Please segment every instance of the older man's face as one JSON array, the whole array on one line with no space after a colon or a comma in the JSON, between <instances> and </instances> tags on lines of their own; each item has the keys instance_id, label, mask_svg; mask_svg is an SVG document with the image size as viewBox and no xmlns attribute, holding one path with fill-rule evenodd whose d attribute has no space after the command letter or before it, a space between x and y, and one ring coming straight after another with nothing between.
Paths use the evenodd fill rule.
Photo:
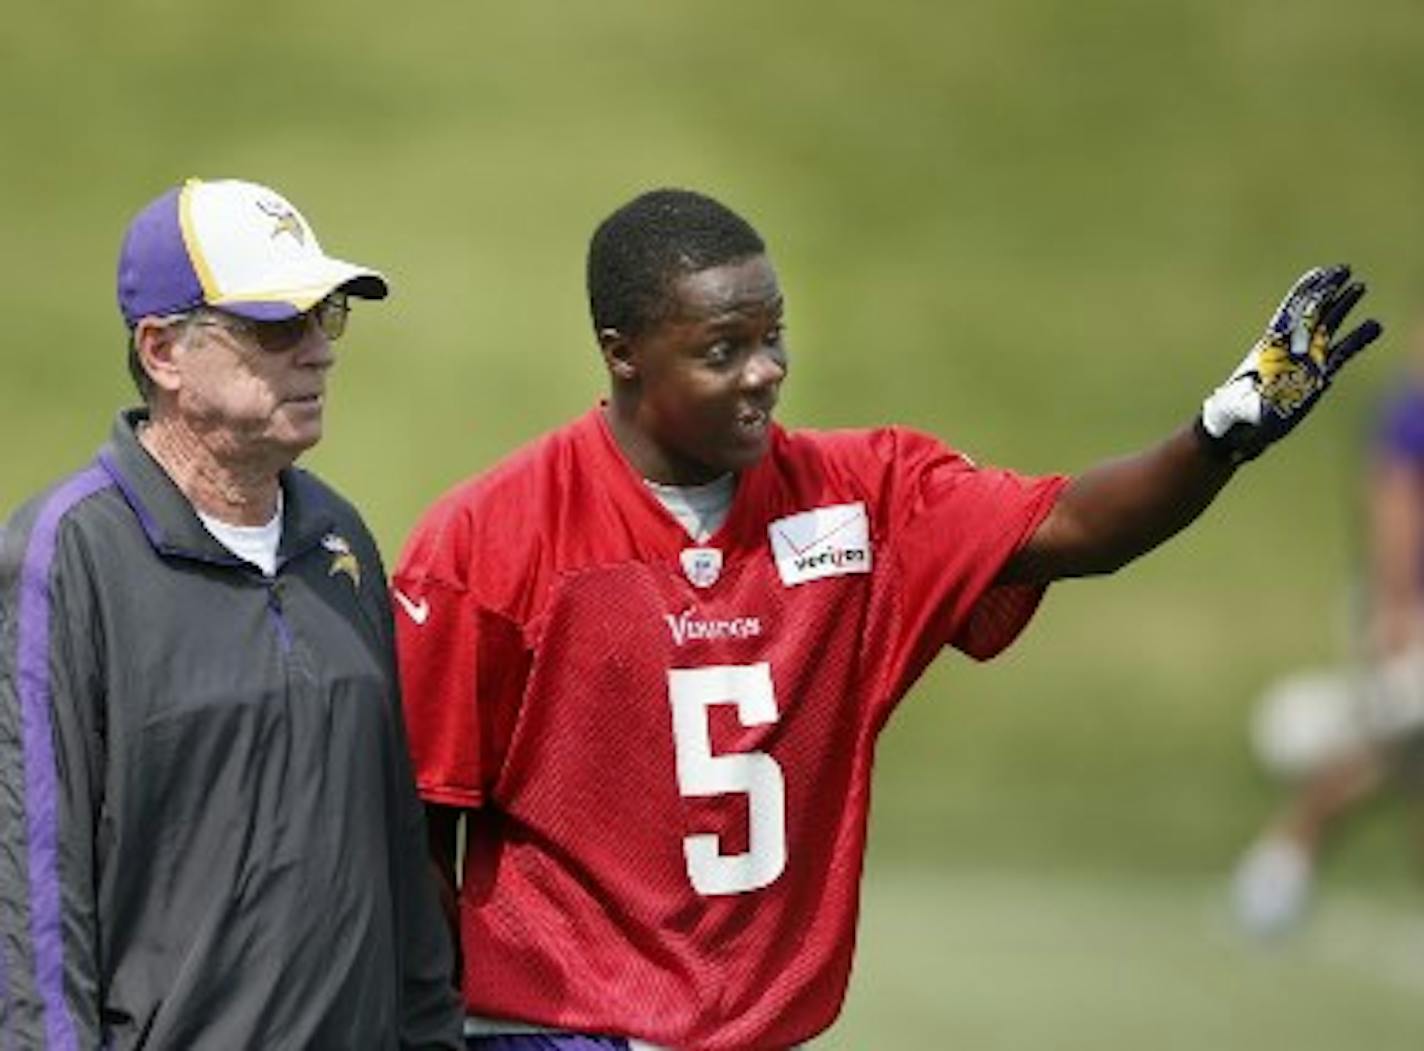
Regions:
<instances>
[{"instance_id":1,"label":"older man's face","mask_svg":"<svg viewBox=\"0 0 1424 1051\"><path fill-rule=\"evenodd\" d=\"M190 322L180 354L175 358L183 378L175 400L179 417L219 458L269 465L276 469L286 466L321 439L327 373L335 361L330 341L314 321L284 323L288 328L275 339L258 324L211 311ZM293 339L293 325L300 327L300 335Z\"/></svg>"}]
</instances>

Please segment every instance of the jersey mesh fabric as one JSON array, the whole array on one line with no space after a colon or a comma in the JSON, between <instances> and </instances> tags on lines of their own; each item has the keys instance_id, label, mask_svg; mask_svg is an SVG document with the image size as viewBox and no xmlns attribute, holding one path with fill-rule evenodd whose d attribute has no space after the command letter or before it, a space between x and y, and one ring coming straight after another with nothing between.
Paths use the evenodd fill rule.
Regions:
<instances>
[{"instance_id":1,"label":"jersey mesh fabric","mask_svg":"<svg viewBox=\"0 0 1424 1051\"><path fill-rule=\"evenodd\" d=\"M776 434L771 455L743 476L727 522L707 543L723 552L721 574L710 587L693 587L678 562L688 538L623 461L596 412L437 503L410 539L395 586L431 604L426 622L399 621L411 736L422 793L434 803L484 806L473 816L461 900L467 1006L477 1014L532 1021L584 1032L625 1034L677 1048L786 1047L827 1027L839 1009L851 963L875 737L894 705L940 647L952 640L977 656L992 656L1021 629L1039 599L1039 589L995 589L993 577L1048 510L1063 480L978 470L933 439L905 431ZM787 580L773 558L769 530L817 508L866 525L869 571ZM731 890L698 892L688 842L710 834L721 871L727 858L750 854L757 861ZM710 701L688 705L680 684L688 674L713 682ZM736 692L763 681L769 686L770 717ZM806 541L807 556L834 542L829 536Z\"/></svg>"}]
</instances>

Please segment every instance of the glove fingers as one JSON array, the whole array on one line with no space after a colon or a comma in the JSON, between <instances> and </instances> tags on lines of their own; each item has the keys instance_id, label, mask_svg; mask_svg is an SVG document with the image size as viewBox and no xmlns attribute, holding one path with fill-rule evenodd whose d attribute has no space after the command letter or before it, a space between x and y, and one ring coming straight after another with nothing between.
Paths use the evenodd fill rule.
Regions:
<instances>
[{"instance_id":1,"label":"glove fingers","mask_svg":"<svg viewBox=\"0 0 1424 1051\"><path fill-rule=\"evenodd\" d=\"M1351 269L1348 264L1340 263L1322 268L1325 274L1324 284L1332 291L1338 289L1347 283L1351 275Z\"/></svg>"},{"instance_id":2,"label":"glove fingers","mask_svg":"<svg viewBox=\"0 0 1424 1051\"><path fill-rule=\"evenodd\" d=\"M1293 321L1299 312L1299 305L1307 294L1314 290L1323 274L1323 268L1314 268L1301 275L1287 293L1279 305L1268 326L1268 332L1278 337L1287 337L1293 325Z\"/></svg>"},{"instance_id":3,"label":"glove fingers","mask_svg":"<svg viewBox=\"0 0 1424 1051\"><path fill-rule=\"evenodd\" d=\"M1350 268L1344 263L1310 269L1298 279L1278 308L1268 327L1270 332L1281 338L1288 338L1300 319L1317 308L1321 302L1330 299L1349 278Z\"/></svg>"},{"instance_id":4,"label":"glove fingers","mask_svg":"<svg viewBox=\"0 0 1424 1051\"><path fill-rule=\"evenodd\" d=\"M1345 318L1364 294L1366 289L1363 283L1356 282L1348 285L1326 304L1322 313L1322 325L1325 331L1332 335L1338 329Z\"/></svg>"},{"instance_id":5,"label":"glove fingers","mask_svg":"<svg viewBox=\"0 0 1424 1051\"><path fill-rule=\"evenodd\" d=\"M1380 337L1383 331L1381 324L1374 319L1368 319L1331 347L1326 361L1325 370L1327 377L1332 376L1357 353Z\"/></svg>"}]
</instances>

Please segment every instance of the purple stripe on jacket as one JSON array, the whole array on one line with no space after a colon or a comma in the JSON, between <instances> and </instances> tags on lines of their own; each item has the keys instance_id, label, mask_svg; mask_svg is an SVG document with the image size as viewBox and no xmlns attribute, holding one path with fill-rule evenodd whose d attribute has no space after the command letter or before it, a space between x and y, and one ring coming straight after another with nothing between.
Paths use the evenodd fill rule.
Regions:
<instances>
[{"instance_id":1,"label":"purple stripe on jacket","mask_svg":"<svg viewBox=\"0 0 1424 1051\"><path fill-rule=\"evenodd\" d=\"M59 796L51 707L50 644L51 603L50 580L61 520L76 503L113 483L106 472L93 465L57 487L40 509L25 552L18 605L18 690L22 727L28 848L31 929L36 985L44 1007L46 1047L63 1051L77 1048L76 1029L65 999L63 921L60 899L58 810Z\"/></svg>"}]
</instances>

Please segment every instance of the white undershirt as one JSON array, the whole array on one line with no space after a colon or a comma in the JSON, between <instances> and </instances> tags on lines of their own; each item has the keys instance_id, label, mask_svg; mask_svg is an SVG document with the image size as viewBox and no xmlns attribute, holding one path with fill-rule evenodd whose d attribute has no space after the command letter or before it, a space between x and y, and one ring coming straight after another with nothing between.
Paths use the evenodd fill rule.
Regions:
<instances>
[{"instance_id":1,"label":"white undershirt","mask_svg":"<svg viewBox=\"0 0 1424 1051\"><path fill-rule=\"evenodd\" d=\"M735 490L735 475L728 473L708 483L697 486L678 486L661 484L645 479L645 484L662 505L684 528L692 539L699 543L704 542L720 528L729 513Z\"/></svg>"},{"instance_id":2,"label":"white undershirt","mask_svg":"<svg viewBox=\"0 0 1424 1051\"><path fill-rule=\"evenodd\" d=\"M268 522L257 526L244 526L227 523L195 509L200 520L212 536L237 557L258 567L268 578L275 574L277 550L280 542L283 507L282 492L279 488L276 511Z\"/></svg>"}]
</instances>

